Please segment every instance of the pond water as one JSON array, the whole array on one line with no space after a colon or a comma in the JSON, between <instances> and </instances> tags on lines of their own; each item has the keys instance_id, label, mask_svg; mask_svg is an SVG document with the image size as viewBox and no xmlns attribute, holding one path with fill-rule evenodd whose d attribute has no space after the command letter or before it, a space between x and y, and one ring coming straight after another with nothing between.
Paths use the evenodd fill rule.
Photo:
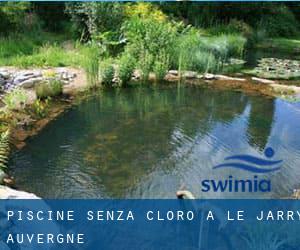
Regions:
<instances>
[{"instance_id":1,"label":"pond water","mask_svg":"<svg viewBox=\"0 0 300 250\"><path fill-rule=\"evenodd\" d=\"M13 154L10 164L11 174L16 178L17 186L45 198L174 198L177 190L182 186L193 192L198 198L253 197L279 197L291 195L293 188L300 188L300 104L293 104L277 99L269 99L259 96L250 96L236 92L195 87L158 86L160 87L135 87L119 90L109 90L90 97L70 109L49 125L38 135L28 140L27 146ZM272 147L275 152L274 159L283 160L280 170L265 174L257 174L259 178L271 178L271 193L257 193L201 192L201 181L207 179L222 180L231 175L235 178L253 178L254 174L240 169L213 169L214 166L224 162L224 158L236 154L249 154L263 159L266 147Z\"/></svg>"}]
</instances>

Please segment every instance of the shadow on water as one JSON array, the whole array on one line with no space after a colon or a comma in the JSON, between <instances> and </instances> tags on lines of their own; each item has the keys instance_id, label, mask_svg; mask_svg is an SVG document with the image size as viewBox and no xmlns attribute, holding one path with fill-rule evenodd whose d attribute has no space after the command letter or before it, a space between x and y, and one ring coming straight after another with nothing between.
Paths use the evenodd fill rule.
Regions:
<instances>
[{"instance_id":1,"label":"shadow on water","mask_svg":"<svg viewBox=\"0 0 300 250\"><path fill-rule=\"evenodd\" d=\"M212 170L212 166L218 164L227 156L238 153L248 153L260 156L267 145L276 148L279 157L284 158L287 171L274 173L272 177L275 181L276 191L271 196L284 194L297 185L295 178L284 189L280 188L289 176L300 176L300 171L295 168L300 162L299 142L293 141L294 136L300 133L300 128L296 126L300 121L300 115L293 110L299 110L298 106L288 106L285 102L257 97L250 97L241 93L189 87L180 87L160 86L151 88L140 87L118 90L108 90L91 97L71 109L49 125L37 136L29 140L26 147L12 156L10 167L19 187L47 198L102 198L107 197L130 198L172 198L179 187L183 184L199 197L203 196L200 184L202 179L217 178L225 178L230 174L248 178L249 174L235 170ZM233 194L206 193L204 197L227 197ZM287 157L283 156L285 151L294 152ZM286 135L282 135L281 126L286 128ZM284 121L293 116L293 121L288 123ZM254 194L242 194L245 196ZM282 107L285 111L283 116Z\"/></svg>"}]
</instances>

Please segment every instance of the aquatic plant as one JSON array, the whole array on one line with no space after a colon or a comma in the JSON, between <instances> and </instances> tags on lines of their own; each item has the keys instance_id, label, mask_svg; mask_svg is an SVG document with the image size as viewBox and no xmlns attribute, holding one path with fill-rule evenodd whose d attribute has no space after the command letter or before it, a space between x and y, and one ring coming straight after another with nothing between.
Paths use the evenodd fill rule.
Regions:
<instances>
[{"instance_id":1,"label":"aquatic plant","mask_svg":"<svg viewBox=\"0 0 300 250\"><path fill-rule=\"evenodd\" d=\"M100 59L99 52L99 48L94 44L89 45L91 46L85 47L81 50L82 56L82 63L81 63L87 75L87 79L89 87L96 87L98 86L100 82L99 75L99 57Z\"/></svg>"},{"instance_id":2,"label":"aquatic plant","mask_svg":"<svg viewBox=\"0 0 300 250\"><path fill-rule=\"evenodd\" d=\"M8 162L9 153L10 149L9 142L10 131L9 130L5 130L7 131L1 133L0 136L0 169L6 168L7 160Z\"/></svg>"},{"instance_id":3,"label":"aquatic plant","mask_svg":"<svg viewBox=\"0 0 300 250\"><path fill-rule=\"evenodd\" d=\"M178 68L179 72L183 70L194 70L200 72L211 72L220 71L224 63L229 60L229 58L233 56L237 57L241 57L243 53L244 48L246 41L246 39L240 35L232 34L228 35L224 34L216 36L204 36L199 33L196 29L190 28L183 32L179 37L178 35L176 52L172 58L171 56L172 65Z\"/></svg>"},{"instance_id":4,"label":"aquatic plant","mask_svg":"<svg viewBox=\"0 0 300 250\"><path fill-rule=\"evenodd\" d=\"M18 110L24 108L28 101L28 96L25 90L21 88L16 88L4 96L3 101L7 109L11 111L14 110Z\"/></svg>"}]
</instances>

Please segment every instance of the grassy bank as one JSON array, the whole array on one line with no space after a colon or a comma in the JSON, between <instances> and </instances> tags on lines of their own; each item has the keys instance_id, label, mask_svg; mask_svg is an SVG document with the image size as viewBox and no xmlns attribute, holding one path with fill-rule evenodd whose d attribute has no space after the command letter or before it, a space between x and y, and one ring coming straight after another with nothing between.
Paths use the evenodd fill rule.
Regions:
<instances>
[{"instance_id":1,"label":"grassy bank","mask_svg":"<svg viewBox=\"0 0 300 250\"><path fill-rule=\"evenodd\" d=\"M277 49L275 50L287 53L300 53L300 36L299 38L295 37L297 38L278 38L266 39L260 42L255 46L262 49L267 49L272 50Z\"/></svg>"}]
</instances>

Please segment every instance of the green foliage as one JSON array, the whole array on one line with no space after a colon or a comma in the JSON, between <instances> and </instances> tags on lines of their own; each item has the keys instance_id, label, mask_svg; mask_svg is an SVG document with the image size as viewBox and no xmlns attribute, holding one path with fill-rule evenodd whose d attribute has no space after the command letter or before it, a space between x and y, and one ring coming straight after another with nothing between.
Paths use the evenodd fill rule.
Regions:
<instances>
[{"instance_id":1,"label":"green foliage","mask_svg":"<svg viewBox=\"0 0 300 250\"><path fill-rule=\"evenodd\" d=\"M143 19L135 16L130 19L124 23L123 29L125 33L125 36L128 41L128 45L132 54L136 57L144 50L154 56L158 54L161 50L165 50L167 53L171 50L175 40L177 33L177 29L176 25L170 22L166 21L160 21L153 19L149 19L147 18Z\"/></svg>"},{"instance_id":2,"label":"green foliage","mask_svg":"<svg viewBox=\"0 0 300 250\"><path fill-rule=\"evenodd\" d=\"M264 16L261 17L260 21L257 26L258 29L263 30L267 33L269 37L294 37L298 35L299 35L299 25L295 17L291 11L285 6L284 5L280 5L268 14Z\"/></svg>"},{"instance_id":3,"label":"green foliage","mask_svg":"<svg viewBox=\"0 0 300 250\"><path fill-rule=\"evenodd\" d=\"M1 33L5 35L6 35L10 32L14 32L23 30L27 28L27 26L33 17L33 14L28 13L28 11L30 7L30 3L28 2L13 2L7 1L9 2L1 2L0 5L0 35Z\"/></svg>"},{"instance_id":4,"label":"green foliage","mask_svg":"<svg viewBox=\"0 0 300 250\"><path fill-rule=\"evenodd\" d=\"M0 136L0 169L6 168L9 155L10 147L9 142L9 138L10 134L9 130L6 131L1 133Z\"/></svg>"},{"instance_id":5,"label":"green foliage","mask_svg":"<svg viewBox=\"0 0 300 250\"><path fill-rule=\"evenodd\" d=\"M8 61L8 65L12 65L17 66L24 68L28 68L33 66L38 67L61 67L71 65L76 65L76 53L74 56L74 53L66 51L61 47L56 45L52 46L47 45L42 47L38 50L38 52L31 55L25 56L17 56L13 58L12 58Z\"/></svg>"},{"instance_id":6,"label":"green foliage","mask_svg":"<svg viewBox=\"0 0 300 250\"><path fill-rule=\"evenodd\" d=\"M163 80L166 74L169 69L170 64L169 55L163 51L161 51L159 55L156 58L154 62L153 68L153 72L155 73L156 80L161 81L159 80Z\"/></svg>"},{"instance_id":7,"label":"green foliage","mask_svg":"<svg viewBox=\"0 0 300 250\"><path fill-rule=\"evenodd\" d=\"M87 75L87 79L89 87L93 88L98 86L100 82L99 75L99 60L100 56L99 53L99 49L95 44L91 44L91 45L85 47L81 49L82 59L81 65L82 65Z\"/></svg>"},{"instance_id":8,"label":"green foliage","mask_svg":"<svg viewBox=\"0 0 300 250\"><path fill-rule=\"evenodd\" d=\"M74 2L72 3L67 3L66 12L71 16L71 20L75 28L82 38L87 39L93 35L108 31L119 31L124 19L124 4L120 3L102 2Z\"/></svg>"},{"instance_id":9,"label":"green foliage","mask_svg":"<svg viewBox=\"0 0 300 250\"><path fill-rule=\"evenodd\" d=\"M236 34L241 35L249 39L250 38L254 35L254 31L252 27L243 21L234 18L229 21L229 23L227 23L219 25L215 25L209 29L210 34L214 35L231 34Z\"/></svg>"},{"instance_id":10,"label":"green foliage","mask_svg":"<svg viewBox=\"0 0 300 250\"><path fill-rule=\"evenodd\" d=\"M185 26L181 23L173 23L166 18L146 17L140 18L139 16L133 15L124 25L125 36L129 40L126 49L136 58L137 64L137 68L141 71L143 80L147 79L150 72L154 71L159 79L163 78L164 73L169 67L178 68L179 72L183 70L194 70L202 72L211 71L209 72L220 70L224 62L233 56L241 58L246 41L243 36L236 34L222 34L214 36L203 36L199 30L189 26ZM234 24L237 26L243 24Z\"/></svg>"},{"instance_id":11,"label":"green foliage","mask_svg":"<svg viewBox=\"0 0 300 250\"><path fill-rule=\"evenodd\" d=\"M6 109L10 110L8 111L19 110L25 107L28 101L28 96L25 90L21 88L15 88L15 89L4 96L3 101L5 105Z\"/></svg>"},{"instance_id":12,"label":"green foliage","mask_svg":"<svg viewBox=\"0 0 300 250\"><path fill-rule=\"evenodd\" d=\"M65 39L64 35L58 35L49 33L41 32L31 32L24 34L12 34L7 37L0 37L0 65L4 65L6 66L10 65L25 68L35 66L39 67L50 66L58 66L77 65L79 60L76 51L66 51L63 47L58 45Z\"/></svg>"},{"instance_id":13,"label":"green foliage","mask_svg":"<svg viewBox=\"0 0 300 250\"><path fill-rule=\"evenodd\" d=\"M136 9L131 10L129 19L124 23L123 28L125 36L128 41L126 47L127 52L131 54L136 60L136 66L141 72L142 78L144 81L148 79L149 73L153 71L163 71L162 67L168 66L167 59L172 52L175 52L174 47L178 33L177 33L179 24L172 23L160 12L156 10L151 14L144 14L149 12L149 4L141 4L143 3L137 5ZM164 51L164 56L161 56L162 51Z\"/></svg>"},{"instance_id":14,"label":"green foliage","mask_svg":"<svg viewBox=\"0 0 300 250\"><path fill-rule=\"evenodd\" d=\"M37 99L36 99L32 105L32 109L35 115L39 118L43 118L47 116L49 111L50 102L51 98L49 97L48 96L45 100Z\"/></svg>"},{"instance_id":15,"label":"green foliage","mask_svg":"<svg viewBox=\"0 0 300 250\"><path fill-rule=\"evenodd\" d=\"M55 97L61 95L63 90L63 86L61 81L60 80L52 79L39 84L38 84L35 89L36 95L38 99L44 99L50 97Z\"/></svg>"},{"instance_id":16,"label":"green foliage","mask_svg":"<svg viewBox=\"0 0 300 250\"><path fill-rule=\"evenodd\" d=\"M148 80L150 72L151 72L154 60L154 56L147 50L145 49L141 51L139 56L139 60L137 64L138 69L140 70L142 79L144 82Z\"/></svg>"},{"instance_id":17,"label":"green foliage","mask_svg":"<svg viewBox=\"0 0 300 250\"><path fill-rule=\"evenodd\" d=\"M217 36L202 36L196 29L192 28L186 30L178 36L176 44L175 51L170 58L172 66L176 68L177 67L180 73L183 70L194 70L200 72L214 72L220 70L222 67L223 63L227 61L232 56L241 58L246 41L245 37L235 34L224 34Z\"/></svg>"},{"instance_id":18,"label":"green foliage","mask_svg":"<svg viewBox=\"0 0 300 250\"><path fill-rule=\"evenodd\" d=\"M112 83L114 76L115 72L114 67L111 60L106 60L102 62L101 61L100 68L100 74L101 84L105 85L106 86L112 85Z\"/></svg>"},{"instance_id":19,"label":"green foliage","mask_svg":"<svg viewBox=\"0 0 300 250\"><path fill-rule=\"evenodd\" d=\"M127 84L131 79L133 72L135 68L135 61L133 57L130 53L126 52L124 52L121 56L118 63L119 63L118 76L121 82L122 87L123 86L126 86Z\"/></svg>"}]
</instances>

